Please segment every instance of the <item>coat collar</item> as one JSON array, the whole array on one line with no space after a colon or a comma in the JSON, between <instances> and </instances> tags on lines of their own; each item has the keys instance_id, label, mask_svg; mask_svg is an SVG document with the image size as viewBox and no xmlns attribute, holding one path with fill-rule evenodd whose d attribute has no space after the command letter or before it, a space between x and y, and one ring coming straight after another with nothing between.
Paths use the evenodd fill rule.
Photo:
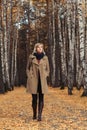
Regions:
<instances>
[{"instance_id":1,"label":"coat collar","mask_svg":"<svg viewBox=\"0 0 87 130\"><path fill-rule=\"evenodd\" d=\"M35 56L33 55L31 55L30 58L32 58L32 62L38 65L38 62ZM43 63L46 58L46 56L44 56L40 61L39 65L42 64L43 64Z\"/></svg>"}]
</instances>

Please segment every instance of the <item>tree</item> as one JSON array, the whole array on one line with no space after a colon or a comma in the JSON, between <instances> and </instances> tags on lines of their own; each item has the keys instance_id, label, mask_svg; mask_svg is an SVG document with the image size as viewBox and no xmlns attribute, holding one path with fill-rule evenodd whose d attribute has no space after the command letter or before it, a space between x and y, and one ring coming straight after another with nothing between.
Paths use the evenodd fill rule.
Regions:
<instances>
[{"instance_id":1,"label":"tree","mask_svg":"<svg viewBox=\"0 0 87 130\"><path fill-rule=\"evenodd\" d=\"M1 67L0 74L0 78L2 74L2 76L1 80L2 84L0 88L0 90L4 92L9 90L13 90L15 85L16 86L20 86L21 84L26 85L26 66L28 57L30 53L32 53L33 48L36 42L40 42L44 43L44 46L47 54L49 58L50 66L50 83L49 85L53 87L61 87L62 90L66 86L68 86L68 94L72 96L72 92L74 85L79 90L83 85L83 91L82 96L87 96L87 44L87 25L86 27L87 19L87 0L79 0L75 1L69 0L70 1L62 0L41 0L37 1L31 0L33 1L23 0L22 1L16 0L1 0L0 3L0 59ZM24 75L21 77L22 73Z\"/></svg>"}]
</instances>

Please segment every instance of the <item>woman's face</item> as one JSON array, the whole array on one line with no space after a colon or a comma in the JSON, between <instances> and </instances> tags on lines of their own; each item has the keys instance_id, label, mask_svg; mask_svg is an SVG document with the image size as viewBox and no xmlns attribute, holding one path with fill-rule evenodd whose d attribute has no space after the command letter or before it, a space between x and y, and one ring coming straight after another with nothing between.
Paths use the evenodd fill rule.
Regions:
<instances>
[{"instance_id":1,"label":"woman's face","mask_svg":"<svg viewBox=\"0 0 87 130\"><path fill-rule=\"evenodd\" d=\"M44 46L40 45L36 48L37 53L42 53L43 51L43 47Z\"/></svg>"}]
</instances>

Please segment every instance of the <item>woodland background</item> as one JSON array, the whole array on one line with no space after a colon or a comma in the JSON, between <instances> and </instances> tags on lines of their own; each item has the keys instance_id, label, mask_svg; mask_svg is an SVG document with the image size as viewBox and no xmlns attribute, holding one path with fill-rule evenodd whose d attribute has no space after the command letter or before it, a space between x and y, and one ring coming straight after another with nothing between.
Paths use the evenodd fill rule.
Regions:
<instances>
[{"instance_id":1,"label":"woodland background","mask_svg":"<svg viewBox=\"0 0 87 130\"><path fill-rule=\"evenodd\" d=\"M3 93L9 90L13 90L14 86L18 86L22 85L26 86L26 79L27 81L26 72L26 66L28 57L30 53L32 53L33 48L35 44L35 43L40 42L44 44L46 53L48 56L50 64L50 70L49 85L53 87L68 86L71 90L75 85L79 90L82 85L84 89L85 92L87 89L87 0L32 0L0 0L0 93Z\"/></svg>"}]
</instances>

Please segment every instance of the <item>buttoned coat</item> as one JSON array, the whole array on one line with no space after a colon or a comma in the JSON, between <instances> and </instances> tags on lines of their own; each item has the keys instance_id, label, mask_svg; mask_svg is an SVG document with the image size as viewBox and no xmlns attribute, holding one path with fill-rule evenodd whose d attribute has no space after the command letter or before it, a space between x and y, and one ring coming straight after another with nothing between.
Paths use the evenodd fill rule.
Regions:
<instances>
[{"instance_id":1,"label":"buttoned coat","mask_svg":"<svg viewBox=\"0 0 87 130\"><path fill-rule=\"evenodd\" d=\"M48 57L46 55L41 59L39 63L38 62L36 58L36 56L32 55L30 55L28 60L26 72L27 74L27 92L31 93L32 94L37 94L38 84L38 71L39 69L41 82L42 93L45 94L48 92L47 77L48 75L49 77L49 64Z\"/></svg>"}]
</instances>

